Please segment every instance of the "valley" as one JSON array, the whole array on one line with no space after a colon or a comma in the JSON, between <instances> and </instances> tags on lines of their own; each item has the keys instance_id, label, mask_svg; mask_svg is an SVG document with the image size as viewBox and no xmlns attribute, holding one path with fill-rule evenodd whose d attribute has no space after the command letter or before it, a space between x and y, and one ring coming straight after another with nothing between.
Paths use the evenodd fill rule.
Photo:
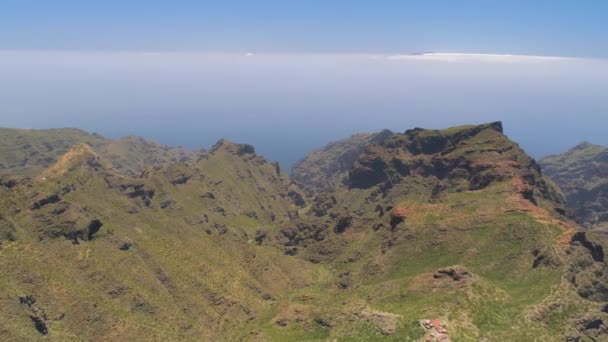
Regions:
<instances>
[{"instance_id":1,"label":"valley","mask_svg":"<svg viewBox=\"0 0 608 342\"><path fill-rule=\"evenodd\" d=\"M565 163L555 157L537 162L504 134L501 122L434 130L417 128L398 133L387 131L356 135L313 151L295 165L291 176L258 154L253 146L220 140L208 150L192 151L165 146L134 137L114 141L78 130L0 130L0 311L0 335L11 341L130 340L351 341L423 341L428 334L421 322L427 319L443 323L451 341L600 341L608 337L608 272L604 255L603 208L585 200L600 193L605 177L600 171L587 178L586 161ZM576 147L600 169L601 155L594 157L585 147ZM568 188L572 176L586 185Z\"/></svg>"}]
</instances>

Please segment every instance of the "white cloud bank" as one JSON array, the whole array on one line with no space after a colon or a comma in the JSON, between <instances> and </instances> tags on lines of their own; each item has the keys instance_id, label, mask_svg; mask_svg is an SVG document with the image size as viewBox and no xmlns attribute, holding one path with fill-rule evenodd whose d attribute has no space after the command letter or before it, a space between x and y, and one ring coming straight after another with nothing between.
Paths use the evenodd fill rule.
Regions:
<instances>
[{"instance_id":1,"label":"white cloud bank","mask_svg":"<svg viewBox=\"0 0 608 342\"><path fill-rule=\"evenodd\" d=\"M553 56L521 55L507 54L492 54L470 53L424 53L420 54L396 55L388 56L388 60L413 61L426 61L449 62L475 62L498 63L508 63L512 64L527 63L536 63L562 61L571 61L580 60L580 58Z\"/></svg>"}]
</instances>

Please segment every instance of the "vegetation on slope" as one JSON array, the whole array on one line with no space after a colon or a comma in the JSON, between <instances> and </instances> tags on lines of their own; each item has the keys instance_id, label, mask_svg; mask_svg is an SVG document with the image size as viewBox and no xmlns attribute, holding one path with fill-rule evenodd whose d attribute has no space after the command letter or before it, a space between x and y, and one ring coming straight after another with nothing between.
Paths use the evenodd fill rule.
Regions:
<instances>
[{"instance_id":1,"label":"vegetation on slope","mask_svg":"<svg viewBox=\"0 0 608 342\"><path fill-rule=\"evenodd\" d=\"M137 137L127 137L116 140L110 140L96 134L91 134L78 129L69 128L40 130L0 128L0 174L18 174L35 175L54 163L74 146L83 143L89 145L92 149L117 170L125 175L136 176L143 171L145 165L159 165L196 160L202 153L189 151L179 148L173 148L166 146Z\"/></svg>"},{"instance_id":2,"label":"vegetation on slope","mask_svg":"<svg viewBox=\"0 0 608 342\"><path fill-rule=\"evenodd\" d=\"M33 340L42 335L30 317L37 317L47 334L54 339L158 339L197 338L216 339L253 319L290 289L295 289L315 280L319 272L302 260L281 257L279 251L256 244L257 230L272 231L274 225L286 219L290 207L285 183L273 166L251 153L237 156L226 150L216 150L194 166L175 164L146 172L142 178L135 179L123 176L104 163L91 163L98 158L89 148L79 144L38 178L4 189L11 203L3 203L6 220L14 226L13 241L4 240L0 255L3 310L0 331L8 339Z\"/></svg>"},{"instance_id":3,"label":"vegetation on slope","mask_svg":"<svg viewBox=\"0 0 608 342\"><path fill-rule=\"evenodd\" d=\"M558 190L545 180L535 162L503 134L499 123L442 130L411 130L362 148L347 170L339 171L332 191L314 191L306 197L277 166L256 155L253 146L221 141L196 162L164 164L146 168L138 177L126 176L94 149L79 144L34 178L4 175L0 177L0 304L0 335L9 340L98 340L121 339L153 340L350 341L373 340L418 341L424 336L419 319L438 318L447 323L451 338L457 341L600 340L608 331L604 234L584 232L563 216L563 200Z\"/></svg>"},{"instance_id":4,"label":"vegetation on slope","mask_svg":"<svg viewBox=\"0 0 608 342\"><path fill-rule=\"evenodd\" d=\"M380 144L369 146L354 163L349 175L349 183L330 195L320 194L310 202L307 219L282 233L286 252L329 267L335 276L331 282L304 291L305 304L313 308L323 308L314 314L329 326L328 337L350 339L387 337L402 340L412 339L419 328L409 323L425 318L439 318L448 322L454 340L557 340L566 336L574 340L588 334L600 334L606 330L606 316L601 310L601 299L585 295L591 302L580 297L587 289L596 295L602 292L590 284L606 284L606 278L591 275L595 269L601 274L605 268L603 260L589 258L589 240L575 238L577 227L562 216L563 200L558 190L543 178L536 163L515 144L506 138L499 123L460 127L441 131L417 129L398 134ZM588 331L582 328L589 320L600 323L595 331ZM369 319L368 310L381 313ZM396 320L397 328L389 323Z\"/></svg>"}]
</instances>

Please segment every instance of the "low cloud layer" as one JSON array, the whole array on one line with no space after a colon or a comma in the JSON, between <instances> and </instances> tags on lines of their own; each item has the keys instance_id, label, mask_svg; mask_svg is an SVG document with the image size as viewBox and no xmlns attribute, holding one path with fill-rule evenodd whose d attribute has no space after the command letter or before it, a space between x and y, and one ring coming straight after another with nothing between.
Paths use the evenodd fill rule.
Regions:
<instances>
[{"instance_id":1,"label":"low cloud layer","mask_svg":"<svg viewBox=\"0 0 608 342\"><path fill-rule=\"evenodd\" d=\"M471 53L422 53L420 54L396 55L389 56L388 59L392 60L413 61L426 61L449 62L472 62L495 63L540 63L553 62L576 61L580 61L585 60L580 58L553 56L520 55L508 54L493 54Z\"/></svg>"},{"instance_id":2,"label":"low cloud layer","mask_svg":"<svg viewBox=\"0 0 608 342\"><path fill-rule=\"evenodd\" d=\"M438 53L414 55L328 54L271 54L246 51L239 53L161 52L12 51L0 51L0 102L2 106L0 126L38 128L71 126L79 127L113 137L130 134L142 135L168 144L194 147L209 146L222 137L254 144L260 152L287 165L312 148L359 131L373 131L385 128L401 131L414 127L440 128L454 125L502 120L509 135L535 156L559 152L583 140L608 145L603 128L608 126L608 63L603 60L557 57L482 54Z\"/></svg>"}]
</instances>

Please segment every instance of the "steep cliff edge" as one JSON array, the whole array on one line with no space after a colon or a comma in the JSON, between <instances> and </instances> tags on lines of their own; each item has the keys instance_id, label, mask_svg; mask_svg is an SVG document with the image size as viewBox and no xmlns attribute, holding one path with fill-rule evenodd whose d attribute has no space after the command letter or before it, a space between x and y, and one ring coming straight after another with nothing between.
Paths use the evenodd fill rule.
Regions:
<instances>
[{"instance_id":1,"label":"steep cliff edge","mask_svg":"<svg viewBox=\"0 0 608 342\"><path fill-rule=\"evenodd\" d=\"M599 146L588 143L582 143L561 154L547 157L539 160L543 170L562 190L566 196L568 209L576 221L588 227L608 223L608 147Z\"/></svg>"}]
</instances>

